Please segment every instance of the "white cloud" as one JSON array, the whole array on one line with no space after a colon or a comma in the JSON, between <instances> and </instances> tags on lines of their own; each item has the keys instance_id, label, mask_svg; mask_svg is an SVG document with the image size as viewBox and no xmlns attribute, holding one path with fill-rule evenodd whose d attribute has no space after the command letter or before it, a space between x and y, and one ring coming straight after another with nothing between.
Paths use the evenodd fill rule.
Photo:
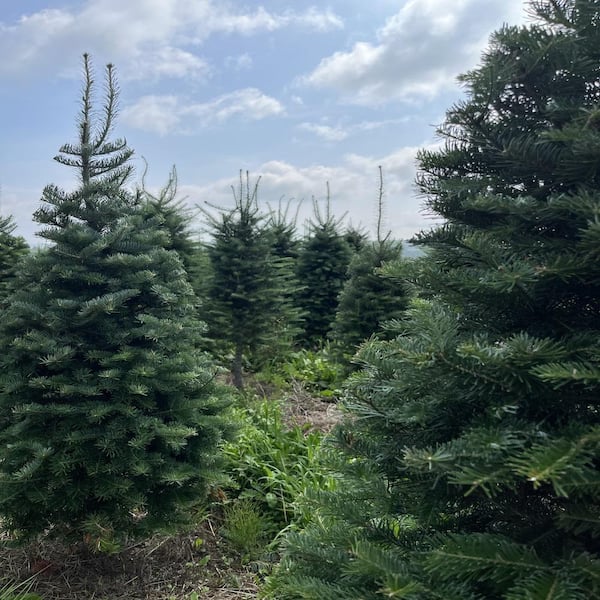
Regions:
<instances>
[{"instance_id":1,"label":"white cloud","mask_svg":"<svg viewBox=\"0 0 600 600\"><path fill-rule=\"evenodd\" d=\"M27 69L36 64L38 60L46 55L47 48L53 44L55 40L67 36L72 27L75 20L74 16L65 11L56 9L46 9L34 14L21 17L17 24L13 25L0 24L0 54L5 57L11 56L11 60L3 60L0 64L0 73L8 74L17 73Z\"/></svg>"},{"instance_id":2,"label":"white cloud","mask_svg":"<svg viewBox=\"0 0 600 600\"><path fill-rule=\"evenodd\" d=\"M85 0L79 9L49 9L23 16L14 24L0 24L0 55L12 58L0 62L0 74L16 76L32 70L51 72L70 75L78 72L78 58L84 51L118 64L123 79L138 78L150 72L154 77L204 77L208 71L204 60L196 54L196 47L216 33L251 35L264 31L272 31L288 27L300 27L314 31L323 32L343 27L341 19L331 11L313 8L302 12L287 11L278 13L268 11L262 7L250 11L231 2L224 3L212 0Z\"/></svg>"},{"instance_id":3,"label":"white cloud","mask_svg":"<svg viewBox=\"0 0 600 600\"><path fill-rule=\"evenodd\" d=\"M336 14L329 10L323 12L313 7L304 13L298 14L291 13L291 19L311 29L321 32L325 32L336 29L342 29L344 26L343 20Z\"/></svg>"},{"instance_id":4,"label":"white cloud","mask_svg":"<svg viewBox=\"0 0 600 600\"><path fill-rule=\"evenodd\" d=\"M398 100L410 101L433 98L442 91L453 86L457 74L474 66L490 32L505 21L516 22L523 21L522 0L453 0L408 0L396 14L389 18L377 33L375 42L359 41L348 51L339 51L323 59L313 71L300 79L299 84L322 88L331 88L341 93L346 102L375 106Z\"/></svg>"},{"instance_id":5,"label":"white cloud","mask_svg":"<svg viewBox=\"0 0 600 600\"><path fill-rule=\"evenodd\" d=\"M236 71L249 70L253 65L253 59L248 53L244 53L236 56L230 56L226 57L224 63L227 68L231 68Z\"/></svg>"},{"instance_id":6,"label":"white cloud","mask_svg":"<svg viewBox=\"0 0 600 600\"><path fill-rule=\"evenodd\" d=\"M220 31L228 33L236 33L248 35L254 34L258 31L273 31L280 28L284 25L282 16L273 14L267 11L263 7L259 7L255 12L246 14L224 11L216 11L209 21L209 27L216 31Z\"/></svg>"},{"instance_id":7,"label":"white cloud","mask_svg":"<svg viewBox=\"0 0 600 600\"><path fill-rule=\"evenodd\" d=\"M264 94L255 88L245 88L221 96L206 104L193 105L189 110L190 114L205 118L215 118L219 121L225 121L235 115L239 115L249 120L258 120L284 113L284 107L278 100Z\"/></svg>"},{"instance_id":8,"label":"white cloud","mask_svg":"<svg viewBox=\"0 0 600 600\"><path fill-rule=\"evenodd\" d=\"M282 13L273 13L260 6L253 12L243 13L242 9L232 10L226 5L222 8L214 8L207 20L206 27L210 31L250 35L260 31L273 31L292 26L298 26L315 31L322 32L343 28L343 20L330 10L322 11L315 8L311 8L303 12L297 12L289 10Z\"/></svg>"},{"instance_id":9,"label":"white cloud","mask_svg":"<svg viewBox=\"0 0 600 600\"><path fill-rule=\"evenodd\" d=\"M141 97L134 105L126 107L121 112L121 118L123 122L135 128L164 135L177 129L180 126L182 109L178 97L170 95L159 96L152 95Z\"/></svg>"},{"instance_id":10,"label":"white cloud","mask_svg":"<svg viewBox=\"0 0 600 600\"><path fill-rule=\"evenodd\" d=\"M224 94L209 101L200 103L188 102L179 97L171 95L151 95L140 98L136 103L125 108L121 114L123 122L133 127L163 135L170 133L193 133L216 122L222 123L234 117L250 120L260 120L268 117L280 115L285 112L282 104L274 98L266 95L256 88L245 88Z\"/></svg>"},{"instance_id":11,"label":"white cloud","mask_svg":"<svg viewBox=\"0 0 600 600\"><path fill-rule=\"evenodd\" d=\"M302 130L310 132L323 139L332 142L341 141L357 133L379 129L384 127L388 127L404 123L411 119L408 117L402 117L404 118L382 120L378 121L364 121L344 126L340 125L333 126L329 125L305 122L300 124L298 128Z\"/></svg>"},{"instance_id":12,"label":"white cloud","mask_svg":"<svg viewBox=\"0 0 600 600\"><path fill-rule=\"evenodd\" d=\"M156 80L164 77L175 78L191 77L197 79L207 77L211 70L207 62L203 59L187 51L169 46L164 46L153 50L149 50L131 57L125 73L126 79L145 79Z\"/></svg>"},{"instance_id":13,"label":"white cloud","mask_svg":"<svg viewBox=\"0 0 600 600\"><path fill-rule=\"evenodd\" d=\"M304 122L299 125L300 129L316 134L319 137L327 141L340 141L346 139L348 136L348 132L340 127L334 127L326 125Z\"/></svg>"}]
</instances>

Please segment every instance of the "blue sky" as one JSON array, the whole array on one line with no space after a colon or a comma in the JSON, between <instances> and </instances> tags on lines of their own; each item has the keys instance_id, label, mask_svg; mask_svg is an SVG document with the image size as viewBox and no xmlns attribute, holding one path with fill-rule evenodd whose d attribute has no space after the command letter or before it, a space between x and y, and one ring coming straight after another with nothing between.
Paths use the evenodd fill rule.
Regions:
<instances>
[{"instance_id":1,"label":"blue sky","mask_svg":"<svg viewBox=\"0 0 600 600\"><path fill-rule=\"evenodd\" d=\"M318 3L304 0L25 0L0 2L0 212L14 214L20 234L34 244L37 225L31 219L45 184L54 183L70 189L75 184L72 172L51 160L63 143L73 141L81 86L81 54L90 52L100 85L105 63L114 62L121 90L120 113L114 135L126 138L135 151L136 175L132 185L142 177L144 157L148 163L147 185L155 189L165 182L172 164L177 166L180 194L191 207L208 202L224 206L232 205L231 184L237 180L240 169L249 170L252 178L261 176L259 201L275 207L280 198L302 200L299 225L312 214L312 198L322 202L329 181L332 213L368 230L373 230L378 187L378 165L383 165L387 227L398 237L407 238L431 224L431 217L424 214L414 184L416 150L436 145L435 126L442 122L445 110L462 95L455 76L477 65L490 33L504 23L519 24L526 19L523 0L332 0Z\"/></svg>"}]
</instances>

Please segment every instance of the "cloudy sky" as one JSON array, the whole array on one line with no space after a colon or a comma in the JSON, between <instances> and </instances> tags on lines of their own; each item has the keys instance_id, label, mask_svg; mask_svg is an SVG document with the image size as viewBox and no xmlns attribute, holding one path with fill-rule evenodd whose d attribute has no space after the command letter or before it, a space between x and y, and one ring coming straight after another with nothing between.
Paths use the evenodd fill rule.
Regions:
<instances>
[{"instance_id":1,"label":"cloudy sky","mask_svg":"<svg viewBox=\"0 0 600 600\"><path fill-rule=\"evenodd\" d=\"M430 224L414 187L416 149L436 144L435 129L451 104L462 95L455 76L475 66L491 32L505 23L522 23L525 19L523 0L237 0L4 0L0 1L0 213L15 215L19 233L35 244L36 225L31 219L45 184L52 182L70 189L74 184L73 173L51 160L62 143L75 141L81 84L81 54L91 53L99 85L107 62L115 63L121 90L119 119L114 133L134 147L137 180L141 179L144 158L148 163L147 185L157 188L166 181L171 165L177 165L180 195L193 207L207 201L225 206L232 203L231 187L241 168L253 177L261 176L259 200L276 208L280 199L303 200L299 224L312 213L312 198L323 202L329 181L332 213L372 231L378 190L378 165L384 170L387 228L404 239Z\"/></svg>"}]
</instances>

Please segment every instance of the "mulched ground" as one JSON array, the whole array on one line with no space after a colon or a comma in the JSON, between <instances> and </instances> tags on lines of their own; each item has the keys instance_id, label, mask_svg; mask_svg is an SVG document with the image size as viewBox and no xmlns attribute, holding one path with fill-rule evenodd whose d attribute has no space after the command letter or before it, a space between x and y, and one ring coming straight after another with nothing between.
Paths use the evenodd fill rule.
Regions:
<instances>
[{"instance_id":1,"label":"mulched ground","mask_svg":"<svg viewBox=\"0 0 600 600\"><path fill-rule=\"evenodd\" d=\"M18 549L0 548L0 589L2 581L21 582L33 576L33 590L45 600L244 600L258 598L259 570L257 563L245 563L219 533L219 521L210 516L194 532L173 536L158 536L125 548L121 552L110 555L94 553L86 545L69 546L53 541L46 541ZM341 417L336 405L313 397L299 385L294 385L284 401L284 417L287 423L327 432Z\"/></svg>"},{"instance_id":2,"label":"mulched ground","mask_svg":"<svg viewBox=\"0 0 600 600\"><path fill-rule=\"evenodd\" d=\"M13 581L23 581L35 574L33 590L45 600L176 600L190 600L196 593L198 599L232 600L255 598L257 593L256 576L248 566L242 565L240 560L221 537L212 522L208 519L195 532L165 537L158 536L126 548L118 553L110 555L94 553L84 545L66 546L55 541L47 541L18 550L0 549L0 568L5 576Z\"/></svg>"}]
</instances>

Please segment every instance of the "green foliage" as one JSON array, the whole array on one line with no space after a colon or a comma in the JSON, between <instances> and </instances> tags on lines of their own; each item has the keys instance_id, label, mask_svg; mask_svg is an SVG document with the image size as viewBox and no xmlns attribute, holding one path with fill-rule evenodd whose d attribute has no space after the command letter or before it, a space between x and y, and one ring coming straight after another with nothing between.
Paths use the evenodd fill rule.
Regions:
<instances>
[{"instance_id":1,"label":"green foliage","mask_svg":"<svg viewBox=\"0 0 600 600\"><path fill-rule=\"evenodd\" d=\"M51 185L44 188L43 205L35 215L49 248L28 258L20 269L18 281L0 326L0 339L4 349L0 379L0 509L5 527L20 539L47 532L87 538L93 546L111 548L116 538L126 534L144 534L187 521L189 505L204 499L207 484L218 465L217 447L230 428L224 410L228 402L214 382L215 370L207 356L199 351L203 324L197 320L195 298L178 255L164 247L171 242L164 229L148 220L138 196L124 188L132 168L128 162L132 152L122 140L109 141L116 105L116 86L111 66L107 68L106 98L101 111L94 111L92 96L94 84L87 56L78 143L62 146L58 162L76 168L82 185L70 193Z\"/></svg>"},{"instance_id":2,"label":"green foliage","mask_svg":"<svg viewBox=\"0 0 600 600\"><path fill-rule=\"evenodd\" d=\"M374 334L385 337L384 324L400 318L407 304L406 291L394 278L387 275L385 270L401 262L402 248L401 242L390 239L390 232L385 237L382 233L384 205L383 198L384 191L382 167L379 167L380 183L377 211L377 225L376 240L371 242L355 233L356 240L354 253L348 268L347 277L338 299L338 305L330 336L334 342L339 360L349 366L349 361L356 351L359 344Z\"/></svg>"},{"instance_id":3,"label":"green foliage","mask_svg":"<svg viewBox=\"0 0 600 600\"><path fill-rule=\"evenodd\" d=\"M193 215L182 200L177 200L177 190L178 180L176 170L174 166L171 171L167 182L157 195L152 194L146 187L143 180L140 192L142 203L141 210L148 225L160 229L167 237L163 244L165 249L176 251L183 264L191 284L196 292L196 286L203 290L202 279L208 274L200 242L194 238L191 228Z\"/></svg>"},{"instance_id":4,"label":"green foliage","mask_svg":"<svg viewBox=\"0 0 600 600\"><path fill-rule=\"evenodd\" d=\"M296 217L292 219L288 215L291 203L289 201L284 210L280 204L276 212L270 208L270 212L265 222L265 226L271 240L271 249L277 282L276 299L278 308L268 326L269 334L268 344L264 345L253 361L254 368L258 371L265 369L269 365L278 362L294 348L301 333L301 324L303 320L302 312L297 302L297 296L302 287L296 276L296 262L300 247L300 242L297 236Z\"/></svg>"},{"instance_id":5,"label":"green foliage","mask_svg":"<svg viewBox=\"0 0 600 600\"><path fill-rule=\"evenodd\" d=\"M252 500L254 506L272 521L277 531L292 523L306 520L307 514L299 509L297 501L307 488L316 487L327 489L332 485L332 481L319 462L322 435L314 431L307 431L298 426L286 427L282 419L281 408L274 400L253 400L243 407L236 409L239 426L239 434L236 440L226 444L224 450L227 462L225 470L231 481L226 485L226 491L232 496Z\"/></svg>"},{"instance_id":6,"label":"green foliage","mask_svg":"<svg viewBox=\"0 0 600 600\"><path fill-rule=\"evenodd\" d=\"M362 228L350 226L346 228L344 234L344 238L350 247L353 254L360 252L365 245L368 241L368 235Z\"/></svg>"},{"instance_id":7,"label":"green foliage","mask_svg":"<svg viewBox=\"0 0 600 600\"><path fill-rule=\"evenodd\" d=\"M20 261L28 254L28 245L22 237L13 235L16 227L11 216L6 217L0 217L0 301L3 301L9 293L12 284L18 272Z\"/></svg>"},{"instance_id":8,"label":"green foliage","mask_svg":"<svg viewBox=\"0 0 600 600\"><path fill-rule=\"evenodd\" d=\"M280 201L277 211L271 208L267 224L272 236L272 251L274 255L280 258L285 259L285 258L294 260L298 257L300 249L300 242L297 236L297 228L296 219L297 215L291 220L289 216L290 202L284 208Z\"/></svg>"},{"instance_id":9,"label":"green foliage","mask_svg":"<svg viewBox=\"0 0 600 600\"><path fill-rule=\"evenodd\" d=\"M317 348L326 338L334 320L338 304L338 297L346 279L346 274L352 253L351 247L340 230L340 224L330 214L328 205L326 214L322 215L315 204L315 221L311 222L309 234L303 243L298 257L296 271L298 280L303 286L297 294L297 301L303 312L304 322L304 335L301 343L307 348Z\"/></svg>"},{"instance_id":10,"label":"green foliage","mask_svg":"<svg viewBox=\"0 0 600 600\"><path fill-rule=\"evenodd\" d=\"M265 545L268 540L269 534L272 534L273 524L264 514L256 502L248 498L240 498L229 504L225 505L223 517L223 526L220 531L233 547L249 558L256 556Z\"/></svg>"},{"instance_id":11,"label":"green foliage","mask_svg":"<svg viewBox=\"0 0 600 600\"><path fill-rule=\"evenodd\" d=\"M396 262L401 259L402 246L400 242L385 239L377 242L365 243L358 253L353 256L348 269L348 277L340 294L335 320L332 329L331 336L339 350L345 355L353 355L361 342L376 333L383 333L381 329L385 322L400 318L407 304L406 294L396 282L383 274L380 269L387 263Z\"/></svg>"},{"instance_id":12,"label":"green foliage","mask_svg":"<svg viewBox=\"0 0 600 600\"><path fill-rule=\"evenodd\" d=\"M336 431L337 454L330 459L340 482L332 492L314 492L310 498L313 517L305 529L287 536L283 562L267 589L278 600L309 598L408 598L412 600L532 600L600 598L600 559L598 548L600 425L598 406L600 360L600 227L600 129L597 124L600 24L597 1L589 0L539 0L530 5L540 21L527 27L505 27L495 33L479 67L462 78L469 96L450 109L439 132L446 143L441 149L420 152L419 184L429 210L444 218L444 224L418 236L415 242L428 247L427 254L411 262L391 264L386 273L408 280L421 296L412 301L404 319L391 322L389 339L370 339L357 354L362 368L347 381L345 402L352 415Z\"/></svg>"},{"instance_id":13,"label":"green foliage","mask_svg":"<svg viewBox=\"0 0 600 600\"><path fill-rule=\"evenodd\" d=\"M212 276L208 292L207 313L210 337L224 355L229 348L233 351L232 371L235 387L243 388L242 367L244 359L252 364L264 360L269 350L277 352L287 345L291 344L297 329L298 312L291 306L291 297L295 288L290 276L288 259L276 256L273 252L274 246L273 230L259 210L257 203L258 182L251 192L248 173L245 184L240 173L240 191L235 196L235 207L230 210L219 209L219 217L208 215L212 238L207 248L211 266Z\"/></svg>"},{"instance_id":14,"label":"green foliage","mask_svg":"<svg viewBox=\"0 0 600 600\"><path fill-rule=\"evenodd\" d=\"M8 582L0 585L0 600L42 600L40 596L34 593L30 592L33 582L32 578L20 584L15 584Z\"/></svg>"},{"instance_id":15,"label":"green foliage","mask_svg":"<svg viewBox=\"0 0 600 600\"><path fill-rule=\"evenodd\" d=\"M277 370L281 377L286 381L300 382L307 390L324 398L330 398L335 397L344 378L344 369L337 359L329 344L325 343L319 350L298 350L288 355L282 363L276 365Z\"/></svg>"}]
</instances>

